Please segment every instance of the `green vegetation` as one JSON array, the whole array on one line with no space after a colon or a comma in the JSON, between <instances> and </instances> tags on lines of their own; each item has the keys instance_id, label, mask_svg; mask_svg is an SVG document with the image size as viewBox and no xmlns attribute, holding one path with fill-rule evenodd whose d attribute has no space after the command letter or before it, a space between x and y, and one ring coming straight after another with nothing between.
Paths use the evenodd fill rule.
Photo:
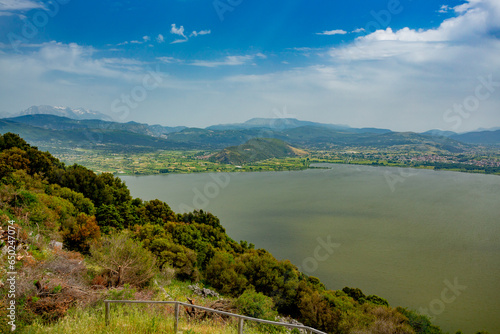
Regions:
<instances>
[{"instance_id":1,"label":"green vegetation","mask_svg":"<svg viewBox=\"0 0 500 334\"><path fill-rule=\"evenodd\" d=\"M97 174L79 165L66 166L49 154L29 145L17 135L8 133L0 137L0 225L5 232L9 220L14 220L18 235L15 242L19 250L16 267L18 272L16 297L18 310L16 323L21 333L64 333L79 332L98 333L133 332L154 333L168 328L171 311L150 306L143 309L114 304L111 328L104 330L102 318L102 300L106 298L127 299L176 300L188 297L205 306L214 305L214 297L196 297L185 287L191 282L199 282L224 294L229 302L224 306L245 313L271 318L277 314L294 318L309 326L331 333L443 333L429 319L412 311L390 307L382 297L365 295L358 289L328 290L317 278L303 274L289 261L276 259L268 252L244 241L236 242L230 238L217 217L201 210L183 214L175 214L167 204L159 200L145 201L133 199L122 181L109 173ZM215 318L208 324L193 316L185 324L193 334L213 332ZM7 283L1 289L0 317L5 319L7 312ZM4 283L7 276L6 268L1 268L0 279ZM233 326L229 321L220 332L221 325L215 325L219 333ZM4 322L0 322L2 333L11 330ZM252 330L269 333L269 329L256 326ZM65 249L59 249L54 241L63 241Z\"/></svg>"},{"instance_id":2,"label":"green vegetation","mask_svg":"<svg viewBox=\"0 0 500 334\"><path fill-rule=\"evenodd\" d=\"M100 173L104 172L116 174L131 175L147 175L156 174L179 173L222 172L274 171L293 170L300 170L308 168L307 158L297 157L274 158L241 165L229 164L215 161L211 161L210 157L217 153L210 151L162 151L139 153L111 153L103 151L79 150L69 152L65 151L55 154L60 160L68 164L78 164Z\"/></svg>"},{"instance_id":3,"label":"green vegetation","mask_svg":"<svg viewBox=\"0 0 500 334\"><path fill-rule=\"evenodd\" d=\"M210 157L211 161L221 162L227 164L238 165L242 165L259 161L275 158L302 156L307 155L307 152L292 147L283 141L278 139L268 138L256 138L250 140L244 144L237 146L229 147Z\"/></svg>"}]
</instances>

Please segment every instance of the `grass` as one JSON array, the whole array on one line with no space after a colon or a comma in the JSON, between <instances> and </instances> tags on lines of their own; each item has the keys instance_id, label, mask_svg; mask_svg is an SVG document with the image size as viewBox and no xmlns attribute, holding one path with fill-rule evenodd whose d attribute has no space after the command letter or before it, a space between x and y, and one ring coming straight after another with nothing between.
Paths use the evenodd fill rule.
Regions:
<instances>
[{"instance_id":1,"label":"grass","mask_svg":"<svg viewBox=\"0 0 500 334\"><path fill-rule=\"evenodd\" d=\"M23 329L20 333L27 334L40 334L44 333L57 334L97 334L152 333L174 333L174 310L172 305L139 305L135 304L119 305L111 305L110 310L110 322L108 326L105 325L104 314L104 303L101 302L94 306L84 309L74 309L68 313L65 317L56 323L49 325L37 321L30 326ZM215 333L226 334L232 334L237 333L237 320L235 319L226 323L211 320L203 321L188 321L182 307L181 308L179 327L179 333L190 334L211 334ZM250 324L245 324L245 333L250 334L259 334L263 333L254 326Z\"/></svg>"}]
</instances>

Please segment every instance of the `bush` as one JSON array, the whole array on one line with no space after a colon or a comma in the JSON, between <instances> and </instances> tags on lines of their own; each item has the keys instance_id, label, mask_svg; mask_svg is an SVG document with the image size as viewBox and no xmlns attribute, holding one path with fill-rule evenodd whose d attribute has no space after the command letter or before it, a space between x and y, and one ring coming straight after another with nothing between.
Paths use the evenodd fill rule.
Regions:
<instances>
[{"instance_id":1,"label":"bush","mask_svg":"<svg viewBox=\"0 0 500 334\"><path fill-rule=\"evenodd\" d=\"M155 257L151 252L145 249L138 243L134 241L128 233L122 232L123 233L109 235L103 239L101 244L95 243L90 247L90 251L93 261L103 269L104 273L109 279L109 285L116 286L127 284L134 286L142 286L147 285L156 272Z\"/></svg>"},{"instance_id":2,"label":"bush","mask_svg":"<svg viewBox=\"0 0 500 334\"><path fill-rule=\"evenodd\" d=\"M253 290L246 290L236 301L236 305L239 311L244 315L256 318L268 320L274 320L277 314L272 308L274 304L272 298L268 297L261 293L256 292Z\"/></svg>"},{"instance_id":3,"label":"bush","mask_svg":"<svg viewBox=\"0 0 500 334\"><path fill-rule=\"evenodd\" d=\"M101 236L99 227L94 216L88 216L83 213L78 215L75 223L66 231L63 234L64 243L68 249L81 252L88 255L91 243L99 240Z\"/></svg>"},{"instance_id":4,"label":"bush","mask_svg":"<svg viewBox=\"0 0 500 334\"><path fill-rule=\"evenodd\" d=\"M239 296L248 286L248 280L243 276L235 271L236 265L233 256L228 253L219 252L212 258L207 266L205 273L205 278L209 284L223 294L234 296Z\"/></svg>"},{"instance_id":5,"label":"bush","mask_svg":"<svg viewBox=\"0 0 500 334\"><path fill-rule=\"evenodd\" d=\"M267 320L275 321L278 314L273 308L274 304L273 299L261 293L256 292L252 289L248 289L236 300L235 304L241 314L255 318ZM271 334L278 333L286 333L286 328L273 325L263 324L259 323L255 326L262 332Z\"/></svg>"}]
</instances>

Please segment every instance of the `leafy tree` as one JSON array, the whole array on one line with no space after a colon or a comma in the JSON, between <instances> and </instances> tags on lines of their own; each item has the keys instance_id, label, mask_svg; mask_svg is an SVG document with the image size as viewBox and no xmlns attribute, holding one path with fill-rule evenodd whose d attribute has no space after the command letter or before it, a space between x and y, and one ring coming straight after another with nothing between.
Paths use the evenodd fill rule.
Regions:
<instances>
[{"instance_id":1,"label":"leafy tree","mask_svg":"<svg viewBox=\"0 0 500 334\"><path fill-rule=\"evenodd\" d=\"M102 205L97 209L96 216L99 225L103 233L108 233L113 230L119 230L117 231L123 230L124 226L124 221L116 207L112 205Z\"/></svg>"},{"instance_id":2,"label":"leafy tree","mask_svg":"<svg viewBox=\"0 0 500 334\"><path fill-rule=\"evenodd\" d=\"M167 239L157 238L150 243L149 248L158 259L160 267L161 269L166 265L176 268L176 275L179 279L186 280L192 280L197 281L200 277L198 269L196 267L196 253L192 250L186 247L171 242Z\"/></svg>"},{"instance_id":3,"label":"leafy tree","mask_svg":"<svg viewBox=\"0 0 500 334\"><path fill-rule=\"evenodd\" d=\"M138 208L138 214L140 218L147 222L155 224L163 224L169 222L176 221L176 217L170 207L165 203L157 199L143 203L145 204Z\"/></svg>"}]
</instances>

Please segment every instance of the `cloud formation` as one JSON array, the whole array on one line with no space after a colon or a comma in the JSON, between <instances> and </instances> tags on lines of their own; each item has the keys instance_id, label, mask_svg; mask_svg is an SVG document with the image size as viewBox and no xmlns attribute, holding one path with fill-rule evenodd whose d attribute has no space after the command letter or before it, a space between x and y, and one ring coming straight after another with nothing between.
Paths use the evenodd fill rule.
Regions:
<instances>
[{"instance_id":1,"label":"cloud formation","mask_svg":"<svg viewBox=\"0 0 500 334\"><path fill-rule=\"evenodd\" d=\"M342 35L347 34L347 31L339 29L335 30L325 31L318 33L315 34L318 35L329 35L327 36L334 35Z\"/></svg>"},{"instance_id":2,"label":"cloud formation","mask_svg":"<svg viewBox=\"0 0 500 334\"><path fill-rule=\"evenodd\" d=\"M233 56L227 56L222 60L218 61L214 61L198 60L189 64L191 65L205 67L233 66L250 64L255 65L253 61L257 58L260 59L264 59L268 57L261 53L258 53L253 55Z\"/></svg>"},{"instance_id":3,"label":"cloud formation","mask_svg":"<svg viewBox=\"0 0 500 334\"><path fill-rule=\"evenodd\" d=\"M28 11L28 10L44 8L43 4L37 1L29 0L2 0L0 3L0 16L6 16L13 15L20 11Z\"/></svg>"},{"instance_id":4,"label":"cloud formation","mask_svg":"<svg viewBox=\"0 0 500 334\"><path fill-rule=\"evenodd\" d=\"M171 28L170 33L182 37L175 40L170 43L173 44L186 42L188 41L190 37L196 37L211 34L211 30L207 30L193 31L192 32L189 36L189 37L184 34L185 30L183 25L182 27L182 25L178 28L175 23L171 25Z\"/></svg>"},{"instance_id":5,"label":"cloud formation","mask_svg":"<svg viewBox=\"0 0 500 334\"><path fill-rule=\"evenodd\" d=\"M195 37L205 35L211 34L211 30L202 30L200 31L193 31L190 36L190 37L194 36Z\"/></svg>"}]
</instances>

